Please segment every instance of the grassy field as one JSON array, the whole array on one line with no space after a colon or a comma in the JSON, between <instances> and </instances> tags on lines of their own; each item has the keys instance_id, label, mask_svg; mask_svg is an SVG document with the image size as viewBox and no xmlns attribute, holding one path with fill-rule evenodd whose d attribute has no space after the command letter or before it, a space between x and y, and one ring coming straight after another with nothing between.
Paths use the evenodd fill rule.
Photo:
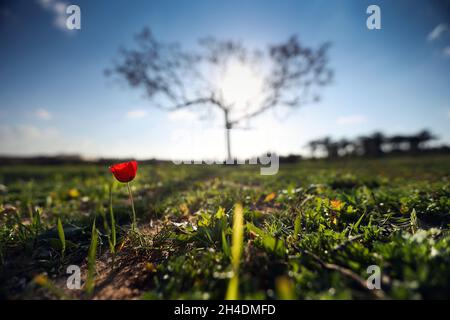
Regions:
<instances>
[{"instance_id":1,"label":"grassy field","mask_svg":"<svg viewBox=\"0 0 450 320\"><path fill-rule=\"evenodd\" d=\"M137 231L130 230L130 204L125 184L115 182L107 167L93 166L0 166L0 297L4 299L44 299L48 298L103 299L221 299L225 298L260 299L415 299L450 298L450 157L421 157L372 160L306 161L297 164L283 165L276 176L260 176L258 167L214 166L178 166L165 164L140 167L132 186L138 222ZM81 269L82 286L80 290L68 290L66 267L77 264ZM369 265L378 265L381 271L381 290L368 290L366 283Z\"/></svg>"}]
</instances>

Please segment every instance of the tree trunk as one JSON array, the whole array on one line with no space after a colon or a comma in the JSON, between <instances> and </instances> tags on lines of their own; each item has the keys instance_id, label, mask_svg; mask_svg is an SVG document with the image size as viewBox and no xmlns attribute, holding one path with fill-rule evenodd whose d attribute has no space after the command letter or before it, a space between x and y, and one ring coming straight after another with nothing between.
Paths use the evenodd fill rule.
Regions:
<instances>
[{"instance_id":1,"label":"tree trunk","mask_svg":"<svg viewBox=\"0 0 450 320\"><path fill-rule=\"evenodd\" d=\"M229 120L228 111L226 110L224 111L225 117L225 123L226 135L227 153L227 162L230 162L231 164L232 159L231 150L230 131L232 127L232 125Z\"/></svg>"}]
</instances>

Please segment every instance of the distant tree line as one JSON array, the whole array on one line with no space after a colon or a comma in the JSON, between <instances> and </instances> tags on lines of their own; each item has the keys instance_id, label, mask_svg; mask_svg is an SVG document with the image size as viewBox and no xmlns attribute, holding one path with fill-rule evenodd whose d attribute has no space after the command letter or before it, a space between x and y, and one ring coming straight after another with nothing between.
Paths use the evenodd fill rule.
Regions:
<instances>
[{"instance_id":1,"label":"distant tree line","mask_svg":"<svg viewBox=\"0 0 450 320\"><path fill-rule=\"evenodd\" d=\"M450 153L450 148L447 146L441 146L432 148L428 146L429 142L438 138L427 130L423 130L418 133L410 135L398 135L388 136L380 132L376 132L368 136L361 136L352 140L344 138L339 140L334 140L329 137L313 140L307 143L313 157L321 156L325 156L329 158L333 158L353 156L378 157L388 154L410 154L415 155L425 153Z\"/></svg>"},{"instance_id":2,"label":"distant tree line","mask_svg":"<svg viewBox=\"0 0 450 320\"><path fill-rule=\"evenodd\" d=\"M79 155L76 154L72 155L65 155L43 156L30 156L26 157L18 156L0 156L0 166L17 165L79 165L92 164L101 165L106 167L112 164L120 162L132 160L127 158L103 158L87 159ZM171 162L168 160L149 159L145 160L140 160L139 163L142 164L156 164L160 163Z\"/></svg>"},{"instance_id":3,"label":"distant tree line","mask_svg":"<svg viewBox=\"0 0 450 320\"><path fill-rule=\"evenodd\" d=\"M313 158L322 157L333 159L344 157L380 157L386 155L409 155L432 154L450 154L450 146L446 145L442 145L435 147L430 146L428 142L439 139L428 130L423 130L418 133L410 135L395 135L389 136L377 131L371 135L358 137L354 139L345 139L335 140L330 137L326 137L310 141L307 145L310 149ZM0 155L0 166L15 165L71 165L94 164L105 166L131 159L117 158L105 158L87 159L77 154L71 155L66 155L44 156L31 156L27 157L15 156L4 156ZM290 154L286 156L279 156L279 163L296 163L305 158L298 154ZM139 160L139 164L153 164L172 163L172 161L161 159L148 159L146 160ZM272 154L272 151L265 154L268 155Z\"/></svg>"}]
</instances>

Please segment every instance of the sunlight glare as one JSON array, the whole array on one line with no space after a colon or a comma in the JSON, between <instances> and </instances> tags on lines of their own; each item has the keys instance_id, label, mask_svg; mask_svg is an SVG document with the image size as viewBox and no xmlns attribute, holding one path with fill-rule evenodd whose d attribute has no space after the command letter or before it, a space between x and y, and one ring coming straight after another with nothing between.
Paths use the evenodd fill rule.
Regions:
<instances>
[{"instance_id":1,"label":"sunlight glare","mask_svg":"<svg viewBox=\"0 0 450 320\"><path fill-rule=\"evenodd\" d=\"M221 90L223 97L227 103L233 105L233 109L242 111L248 108L251 104L256 102L262 91L263 85L263 78L255 72L248 66L244 65L241 63L232 63L227 68L220 82Z\"/></svg>"}]
</instances>

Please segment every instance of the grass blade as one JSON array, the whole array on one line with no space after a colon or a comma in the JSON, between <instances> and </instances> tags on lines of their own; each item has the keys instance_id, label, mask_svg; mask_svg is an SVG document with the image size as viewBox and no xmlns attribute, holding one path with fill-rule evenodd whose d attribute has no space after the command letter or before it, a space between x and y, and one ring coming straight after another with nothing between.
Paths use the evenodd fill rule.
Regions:
<instances>
[{"instance_id":1,"label":"grass blade","mask_svg":"<svg viewBox=\"0 0 450 320\"><path fill-rule=\"evenodd\" d=\"M42 222L41 221L41 215L42 211L40 208L36 208L34 212L33 217L32 228L34 236L33 247L34 248L36 247L37 243L38 236L41 229Z\"/></svg>"},{"instance_id":2,"label":"grass blade","mask_svg":"<svg viewBox=\"0 0 450 320\"><path fill-rule=\"evenodd\" d=\"M225 255L228 257L230 256L230 248L227 237L226 236L225 230L223 230L221 231L222 243L222 249Z\"/></svg>"},{"instance_id":3,"label":"grass blade","mask_svg":"<svg viewBox=\"0 0 450 320\"><path fill-rule=\"evenodd\" d=\"M414 234L417 232L418 228L417 214L415 209L413 209L410 216L410 219L411 233Z\"/></svg>"},{"instance_id":4,"label":"grass blade","mask_svg":"<svg viewBox=\"0 0 450 320\"><path fill-rule=\"evenodd\" d=\"M110 184L109 193L109 209L111 225L111 238L110 245L111 253L114 254L115 254L116 241L117 241L116 236L116 224L113 210L112 191L112 187Z\"/></svg>"},{"instance_id":5,"label":"grass blade","mask_svg":"<svg viewBox=\"0 0 450 320\"><path fill-rule=\"evenodd\" d=\"M91 241L88 253L88 271L85 288L86 292L89 296L92 295L94 288L94 280L96 271L95 267L98 241L98 232L95 225L95 220L94 220L92 228L91 239Z\"/></svg>"},{"instance_id":6,"label":"grass blade","mask_svg":"<svg viewBox=\"0 0 450 320\"><path fill-rule=\"evenodd\" d=\"M63 260L64 256L66 248L66 244L65 235L62 223L60 218L58 216L57 227L58 234L61 244L61 256Z\"/></svg>"},{"instance_id":7,"label":"grass blade","mask_svg":"<svg viewBox=\"0 0 450 320\"><path fill-rule=\"evenodd\" d=\"M284 240L282 238L281 240L273 236L264 230L260 229L251 223L249 221L246 225L247 229L252 232L256 234L257 236L261 238L261 245L269 252L271 252L276 255L280 257L283 257L286 251L286 248Z\"/></svg>"},{"instance_id":8,"label":"grass blade","mask_svg":"<svg viewBox=\"0 0 450 320\"><path fill-rule=\"evenodd\" d=\"M224 254L228 257L230 257L231 253L230 245L227 236L228 222L226 214L225 216L225 212L224 208L220 207L216 213L215 216L219 221L218 222L220 226L221 236L222 246L222 250Z\"/></svg>"},{"instance_id":9,"label":"grass blade","mask_svg":"<svg viewBox=\"0 0 450 320\"><path fill-rule=\"evenodd\" d=\"M358 220L353 226L349 235L350 236L352 232L352 231L357 230L364 217L365 216L367 211L364 211L364 212L360 217Z\"/></svg>"},{"instance_id":10,"label":"grass blade","mask_svg":"<svg viewBox=\"0 0 450 320\"><path fill-rule=\"evenodd\" d=\"M299 238L298 237L301 227L301 215L302 214L298 213L295 219L294 224L294 239L295 241Z\"/></svg>"},{"instance_id":11,"label":"grass blade","mask_svg":"<svg viewBox=\"0 0 450 320\"><path fill-rule=\"evenodd\" d=\"M230 281L228 287L226 294L226 300L237 300L239 297L239 268L241 257L243 250L243 229L244 225L243 210L242 205L238 204L235 207L233 218L232 235L231 259L231 263L233 271L233 276Z\"/></svg>"}]
</instances>

